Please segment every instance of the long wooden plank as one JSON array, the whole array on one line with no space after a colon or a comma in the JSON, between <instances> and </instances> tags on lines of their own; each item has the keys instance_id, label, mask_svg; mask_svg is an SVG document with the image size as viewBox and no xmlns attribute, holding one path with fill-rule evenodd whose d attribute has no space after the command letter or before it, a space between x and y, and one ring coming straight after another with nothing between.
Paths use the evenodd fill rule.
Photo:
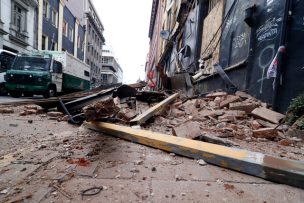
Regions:
<instances>
[{"instance_id":1,"label":"long wooden plank","mask_svg":"<svg viewBox=\"0 0 304 203\"><path fill-rule=\"evenodd\" d=\"M167 105L176 99L179 95L180 94L176 93L167 98L161 102L150 108L146 111L136 117L130 121L131 125L137 124L141 124L148 120L150 118L161 109L165 106Z\"/></svg>"},{"instance_id":2,"label":"long wooden plank","mask_svg":"<svg viewBox=\"0 0 304 203\"><path fill-rule=\"evenodd\" d=\"M304 162L295 161L291 160L273 157L256 152L252 152L245 150L217 145L199 141L152 132L118 125L100 122L85 123L88 128L137 143L149 146L166 151L192 158L197 159L203 159L207 162L212 164L231 169L248 174L272 181L302 188L304 188Z\"/></svg>"}]
</instances>

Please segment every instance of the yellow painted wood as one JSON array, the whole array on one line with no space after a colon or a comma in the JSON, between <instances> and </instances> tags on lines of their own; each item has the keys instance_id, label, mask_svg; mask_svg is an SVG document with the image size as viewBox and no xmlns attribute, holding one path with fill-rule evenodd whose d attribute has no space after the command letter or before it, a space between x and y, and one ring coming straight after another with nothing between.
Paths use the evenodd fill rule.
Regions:
<instances>
[{"instance_id":1,"label":"yellow painted wood","mask_svg":"<svg viewBox=\"0 0 304 203\"><path fill-rule=\"evenodd\" d=\"M128 127L108 123L98 122L85 123L91 129L134 142L177 154L196 159L203 159L207 162L216 165L252 175L276 182L283 183L297 187L304 188L304 164L303 162L279 158L266 155L256 152L252 152L241 149L227 147L209 143L169 135L143 130L135 129Z\"/></svg>"}]
</instances>

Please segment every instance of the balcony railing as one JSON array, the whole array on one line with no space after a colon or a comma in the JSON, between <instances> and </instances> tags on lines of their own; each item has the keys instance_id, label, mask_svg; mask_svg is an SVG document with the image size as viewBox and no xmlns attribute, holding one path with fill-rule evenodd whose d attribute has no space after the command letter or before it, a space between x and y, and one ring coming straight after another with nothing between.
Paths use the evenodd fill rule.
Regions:
<instances>
[{"instance_id":1,"label":"balcony railing","mask_svg":"<svg viewBox=\"0 0 304 203\"><path fill-rule=\"evenodd\" d=\"M9 37L11 40L16 42L24 46L28 46L29 45L28 42L28 33L25 31L18 31L15 26L11 24L10 26L10 30Z\"/></svg>"}]
</instances>

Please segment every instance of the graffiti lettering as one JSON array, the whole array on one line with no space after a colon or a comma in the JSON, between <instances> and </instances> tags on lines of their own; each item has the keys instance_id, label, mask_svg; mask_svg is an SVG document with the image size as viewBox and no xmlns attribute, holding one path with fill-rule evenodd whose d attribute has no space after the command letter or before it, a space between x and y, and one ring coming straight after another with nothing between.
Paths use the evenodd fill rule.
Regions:
<instances>
[{"instance_id":1,"label":"graffiti lettering","mask_svg":"<svg viewBox=\"0 0 304 203\"><path fill-rule=\"evenodd\" d=\"M264 41L266 39L272 38L272 37L277 35L278 33L278 29L276 28L272 28L274 29L271 29L268 31L262 34L258 37L258 41Z\"/></svg>"},{"instance_id":2,"label":"graffiti lettering","mask_svg":"<svg viewBox=\"0 0 304 203\"><path fill-rule=\"evenodd\" d=\"M261 41L273 39L277 37L278 36L278 32L279 22L283 21L282 20L282 18L274 18L267 20L264 24L259 27L256 32L257 38L257 39L260 43Z\"/></svg>"},{"instance_id":3,"label":"graffiti lettering","mask_svg":"<svg viewBox=\"0 0 304 203\"><path fill-rule=\"evenodd\" d=\"M232 44L235 49L244 47L247 44L248 40L248 34L244 32L243 33L239 35L234 38Z\"/></svg>"}]
</instances>

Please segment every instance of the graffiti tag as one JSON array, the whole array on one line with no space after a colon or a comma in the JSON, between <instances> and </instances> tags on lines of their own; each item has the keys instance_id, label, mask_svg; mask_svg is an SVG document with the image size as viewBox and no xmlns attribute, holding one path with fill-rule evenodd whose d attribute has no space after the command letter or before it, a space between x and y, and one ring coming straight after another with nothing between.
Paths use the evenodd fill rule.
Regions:
<instances>
[{"instance_id":1,"label":"graffiti tag","mask_svg":"<svg viewBox=\"0 0 304 203\"><path fill-rule=\"evenodd\" d=\"M234 38L232 44L235 49L244 47L248 42L248 34L245 32L243 32L243 33L239 35Z\"/></svg>"},{"instance_id":2,"label":"graffiti tag","mask_svg":"<svg viewBox=\"0 0 304 203\"><path fill-rule=\"evenodd\" d=\"M277 34L278 36L279 22L283 21L282 20L282 18L271 18L273 19L268 19L265 23L258 28L256 32L258 42L261 42L265 40L270 40L276 38Z\"/></svg>"}]
</instances>

